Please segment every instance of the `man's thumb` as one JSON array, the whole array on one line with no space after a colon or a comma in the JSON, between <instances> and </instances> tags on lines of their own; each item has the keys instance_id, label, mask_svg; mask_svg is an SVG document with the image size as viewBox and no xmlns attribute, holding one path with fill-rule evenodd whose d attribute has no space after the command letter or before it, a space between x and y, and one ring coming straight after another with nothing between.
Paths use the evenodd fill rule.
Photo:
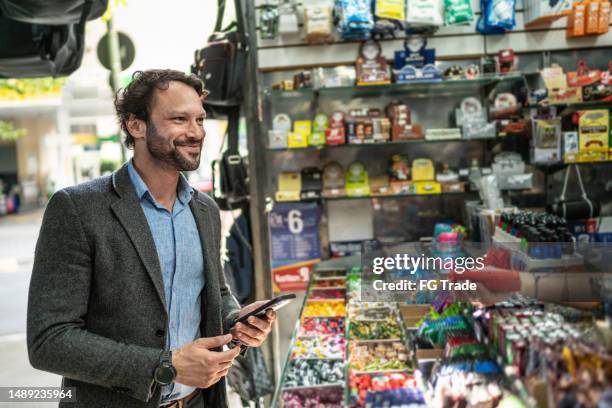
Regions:
<instances>
[{"instance_id":1,"label":"man's thumb","mask_svg":"<svg viewBox=\"0 0 612 408\"><path fill-rule=\"evenodd\" d=\"M204 348L209 349L220 347L228 343L232 338L231 334L226 334L228 335L223 335L219 336L204 338L200 338L195 341L196 345Z\"/></svg>"}]
</instances>

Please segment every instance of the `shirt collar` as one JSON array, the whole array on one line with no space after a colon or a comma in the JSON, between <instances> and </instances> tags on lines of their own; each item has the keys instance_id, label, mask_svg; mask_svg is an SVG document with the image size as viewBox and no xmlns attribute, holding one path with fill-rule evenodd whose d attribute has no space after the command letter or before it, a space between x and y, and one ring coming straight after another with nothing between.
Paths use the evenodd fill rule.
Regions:
<instances>
[{"instance_id":1,"label":"shirt collar","mask_svg":"<svg viewBox=\"0 0 612 408\"><path fill-rule=\"evenodd\" d=\"M128 173L134 187L136 194L141 201L146 193L153 198L150 193L148 187L133 165L133 160L128 161ZM193 195L194 191L182 173L179 176L177 198L183 205L189 202Z\"/></svg>"}]
</instances>

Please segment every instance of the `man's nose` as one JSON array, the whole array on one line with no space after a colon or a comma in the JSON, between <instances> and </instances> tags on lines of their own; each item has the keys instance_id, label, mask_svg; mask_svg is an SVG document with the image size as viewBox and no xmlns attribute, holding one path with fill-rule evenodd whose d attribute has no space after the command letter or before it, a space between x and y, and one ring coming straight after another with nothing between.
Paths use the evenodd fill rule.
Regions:
<instances>
[{"instance_id":1,"label":"man's nose","mask_svg":"<svg viewBox=\"0 0 612 408\"><path fill-rule=\"evenodd\" d=\"M199 121L195 120L194 121L190 121L190 125L188 131L188 136L191 138L205 139L206 133L202 124L201 124L197 122Z\"/></svg>"}]
</instances>

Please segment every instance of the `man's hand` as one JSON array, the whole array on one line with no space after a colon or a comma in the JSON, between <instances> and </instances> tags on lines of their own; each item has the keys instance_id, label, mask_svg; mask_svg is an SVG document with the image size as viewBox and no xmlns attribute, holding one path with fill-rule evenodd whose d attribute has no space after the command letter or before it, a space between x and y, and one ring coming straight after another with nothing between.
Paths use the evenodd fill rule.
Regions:
<instances>
[{"instance_id":1,"label":"man's hand","mask_svg":"<svg viewBox=\"0 0 612 408\"><path fill-rule=\"evenodd\" d=\"M210 351L210 349L223 346L232 340L232 336L230 334L208 338L201 338L185 345L172 353L172 363L177 372L177 376L175 382L182 384L199 388L208 388L216 383L227 374L232 365L234 358L240 353L240 347L235 347L227 351L220 352Z\"/></svg>"},{"instance_id":2,"label":"man's hand","mask_svg":"<svg viewBox=\"0 0 612 408\"><path fill-rule=\"evenodd\" d=\"M276 319L276 313L273 309L268 309L265 314L265 318L259 318L254 316L248 317L248 324L238 323L231 329L231 334L243 344L250 347L258 347L263 343L271 330L272 324ZM240 317L245 315L261 306L268 301L256 301L240 310L239 317Z\"/></svg>"}]
</instances>

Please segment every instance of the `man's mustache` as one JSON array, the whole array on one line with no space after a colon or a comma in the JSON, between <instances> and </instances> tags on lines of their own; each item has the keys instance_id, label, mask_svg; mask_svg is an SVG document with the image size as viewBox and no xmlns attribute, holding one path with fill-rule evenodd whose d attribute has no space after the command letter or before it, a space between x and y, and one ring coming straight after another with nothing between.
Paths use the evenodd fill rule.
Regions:
<instances>
[{"instance_id":1,"label":"man's mustache","mask_svg":"<svg viewBox=\"0 0 612 408\"><path fill-rule=\"evenodd\" d=\"M174 143L175 146L200 146L204 143L202 139L186 139L184 140L175 140Z\"/></svg>"}]
</instances>

